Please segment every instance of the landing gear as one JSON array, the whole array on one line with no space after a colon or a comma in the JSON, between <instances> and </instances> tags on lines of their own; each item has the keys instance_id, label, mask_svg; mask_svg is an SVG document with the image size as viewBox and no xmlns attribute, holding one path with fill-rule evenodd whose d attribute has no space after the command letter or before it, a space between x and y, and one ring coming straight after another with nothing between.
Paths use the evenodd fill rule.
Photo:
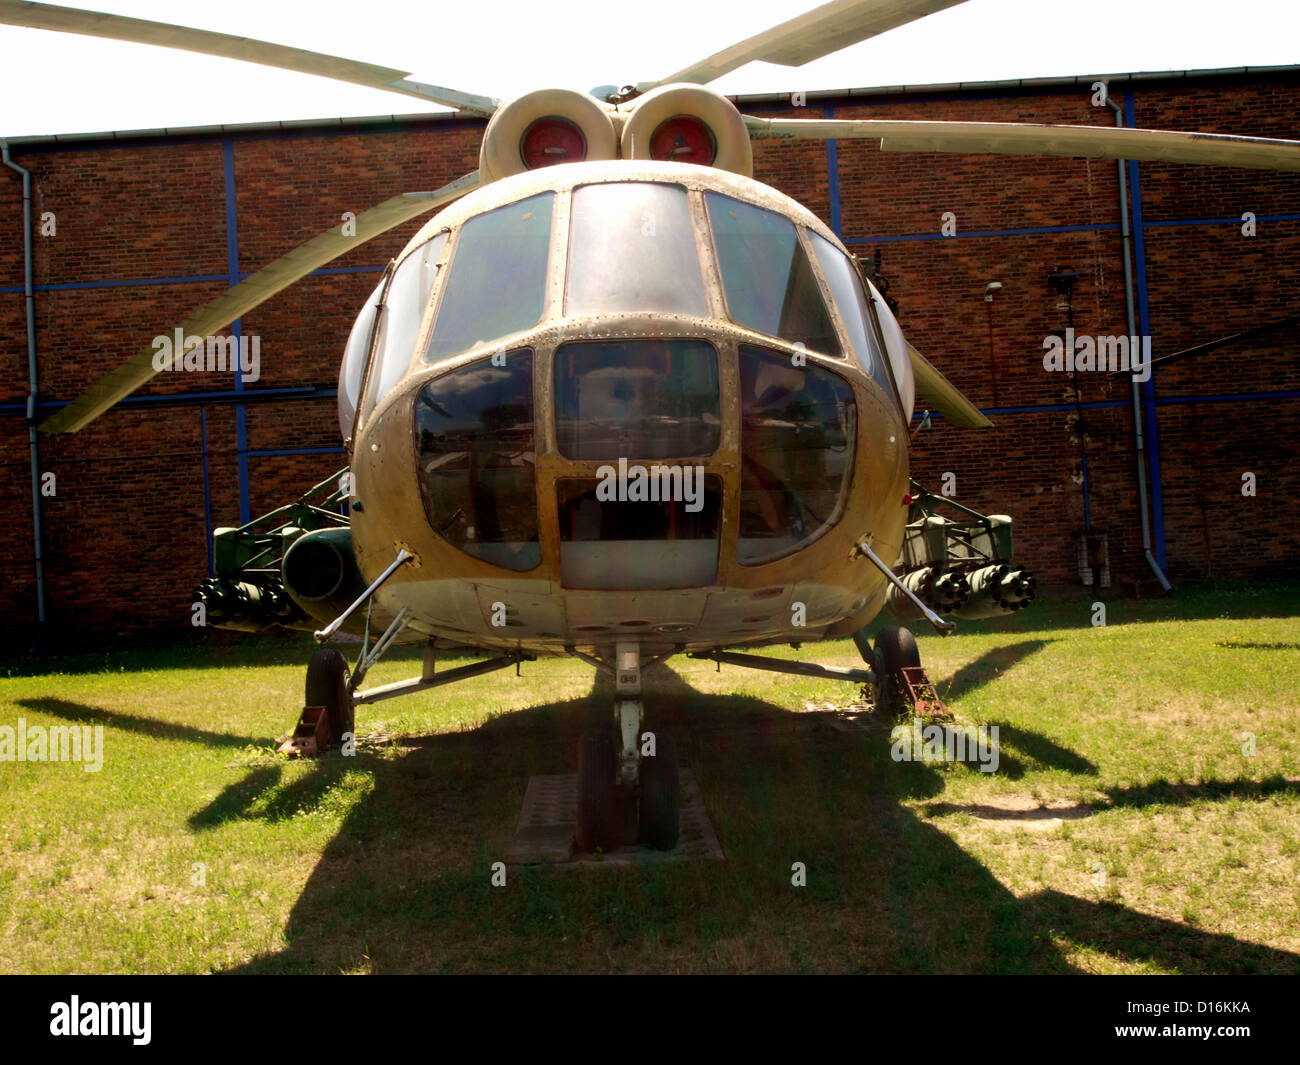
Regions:
<instances>
[{"instance_id":1,"label":"landing gear","mask_svg":"<svg viewBox=\"0 0 1300 1065\"><path fill-rule=\"evenodd\" d=\"M615 778L615 747L611 732L606 729L595 729L584 734L581 741L579 756L578 802L576 837L578 847L584 851L609 850L617 845L619 836L618 797Z\"/></svg>"},{"instance_id":2,"label":"landing gear","mask_svg":"<svg viewBox=\"0 0 1300 1065\"><path fill-rule=\"evenodd\" d=\"M891 626L883 629L876 636L874 650L869 658L865 637L855 634L855 642L866 660L872 664L876 675L875 704L878 712L887 717L898 717L910 707L909 687L903 670L920 666L920 656L912 633L905 627Z\"/></svg>"},{"instance_id":3,"label":"landing gear","mask_svg":"<svg viewBox=\"0 0 1300 1065\"><path fill-rule=\"evenodd\" d=\"M905 668L920 667L920 656L912 633L905 627L891 626L883 629L877 635L875 643L878 682L876 692L878 709L887 716L897 717L908 708L907 686L903 672Z\"/></svg>"},{"instance_id":4,"label":"landing gear","mask_svg":"<svg viewBox=\"0 0 1300 1065\"><path fill-rule=\"evenodd\" d=\"M354 706L352 692L349 686L349 673L346 659L339 651L327 647L316 652L308 666L305 687L305 703L306 707L325 706L332 743L340 743L344 734L354 732Z\"/></svg>"},{"instance_id":5,"label":"landing gear","mask_svg":"<svg viewBox=\"0 0 1300 1065\"><path fill-rule=\"evenodd\" d=\"M679 836L680 808L680 785L678 764L674 741L668 733L659 731L656 735L656 752L654 756L642 758L640 770L640 837L643 845L658 850L671 850L676 846Z\"/></svg>"},{"instance_id":6,"label":"landing gear","mask_svg":"<svg viewBox=\"0 0 1300 1065\"><path fill-rule=\"evenodd\" d=\"M640 655L636 643L619 643L615 655L616 700L614 729L597 728L584 734L580 745L576 842L583 851L605 850L637 842L657 850L671 850L679 841L680 779L674 739L664 732L655 733L652 756L648 743L643 754L643 709L640 684Z\"/></svg>"}]
</instances>

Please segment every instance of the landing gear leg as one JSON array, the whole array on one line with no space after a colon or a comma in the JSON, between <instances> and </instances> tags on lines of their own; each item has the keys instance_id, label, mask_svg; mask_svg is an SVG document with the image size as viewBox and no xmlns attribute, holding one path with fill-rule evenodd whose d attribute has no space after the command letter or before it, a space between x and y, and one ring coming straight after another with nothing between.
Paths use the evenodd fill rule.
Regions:
<instances>
[{"instance_id":1,"label":"landing gear leg","mask_svg":"<svg viewBox=\"0 0 1300 1065\"><path fill-rule=\"evenodd\" d=\"M655 734L653 744L646 742L646 754L642 754L644 711L641 689L639 647L634 641L616 644L615 665L616 694L613 729L596 729L584 734L580 751L577 840L579 848L588 851L638 841L658 850L673 849L679 834L680 783L675 747L672 737L661 731Z\"/></svg>"},{"instance_id":2,"label":"landing gear leg","mask_svg":"<svg viewBox=\"0 0 1300 1065\"><path fill-rule=\"evenodd\" d=\"M901 716L909 707L910 701L908 696L909 688L903 670L920 667L920 657L913 634L906 627L890 626L878 633L875 641L876 705L879 712L889 717Z\"/></svg>"},{"instance_id":3,"label":"landing gear leg","mask_svg":"<svg viewBox=\"0 0 1300 1065\"><path fill-rule=\"evenodd\" d=\"M325 706L328 719L332 743L341 744L344 734L354 732L354 707L347 663L341 652L331 648L316 651L308 666L305 685L305 706Z\"/></svg>"}]
</instances>

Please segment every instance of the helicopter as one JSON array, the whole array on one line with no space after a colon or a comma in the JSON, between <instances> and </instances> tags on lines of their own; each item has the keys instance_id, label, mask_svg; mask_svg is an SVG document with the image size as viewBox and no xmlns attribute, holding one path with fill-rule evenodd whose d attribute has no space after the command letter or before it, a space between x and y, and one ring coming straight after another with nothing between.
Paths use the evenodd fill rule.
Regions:
<instances>
[{"instance_id":1,"label":"helicopter","mask_svg":"<svg viewBox=\"0 0 1300 1065\"><path fill-rule=\"evenodd\" d=\"M986 430L992 423L906 340L879 278L807 207L752 177L754 140L870 138L887 151L1079 156L1300 171L1300 141L1125 128L1008 123L760 118L746 115L706 83L755 59L795 67L961 2L957 0L834 0L658 80L596 90L540 89L507 102L410 80L405 72L245 38L51 5L0 0L0 22L187 49L382 88L486 119L478 169L435 191L399 194L292 250L192 313L176 335L204 338L360 243L437 210L390 263L358 314L341 359L337 410L349 467L292 502L242 527L214 531L215 574L196 593L211 625L245 631L306 627L320 643L359 641L355 663L326 645L309 662L299 736L285 747L308 752L353 734L356 707L430 689L548 655L572 656L615 679L611 719L580 740L576 840L581 849L608 848L631 837L660 850L677 845L681 779L671 735L647 728L640 675L673 655L868 685L888 713L924 699L927 683L908 623L922 619L946 635L958 619L1013 614L1034 600L1035 578L1013 559L1011 518L965 509L909 480L908 449L919 396L954 425ZM75 433L163 369L151 345L85 389L40 428ZM744 653L750 648L852 637L867 669L847 669ZM367 671L397 643L424 646L419 677L365 689ZM485 660L439 671L442 651L475 652ZM869 642L864 629L884 610L897 619Z\"/></svg>"}]
</instances>

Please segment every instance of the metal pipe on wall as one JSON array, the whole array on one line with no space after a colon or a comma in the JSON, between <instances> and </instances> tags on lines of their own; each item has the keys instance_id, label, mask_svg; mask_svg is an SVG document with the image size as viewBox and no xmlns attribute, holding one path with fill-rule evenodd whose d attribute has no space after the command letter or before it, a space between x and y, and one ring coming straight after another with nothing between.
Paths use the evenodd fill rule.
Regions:
<instances>
[{"instance_id":1,"label":"metal pipe on wall","mask_svg":"<svg viewBox=\"0 0 1300 1065\"><path fill-rule=\"evenodd\" d=\"M1139 384L1134 376L1131 382L1136 454L1136 464L1140 509L1143 552L1150 567L1165 591L1170 591L1172 586L1153 555L1148 504L1145 453ZM1126 164L1125 160L1117 160L1123 267L1128 336L1139 340L1137 332L1131 253L1132 236L1129 215ZM1122 108L1107 93L1106 102L1115 112L1116 127L1125 127Z\"/></svg>"},{"instance_id":2,"label":"metal pipe on wall","mask_svg":"<svg viewBox=\"0 0 1300 1065\"><path fill-rule=\"evenodd\" d=\"M31 207L31 176L29 171L11 159L8 143L0 137L0 162L20 174L22 179L24 254L24 286L28 364L28 392L26 414L28 426L31 473L31 492L37 601L37 629L29 653L33 652L44 628L46 613L40 480L39 446L36 419L39 385L35 328Z\"/></svg>"}]
</instances>

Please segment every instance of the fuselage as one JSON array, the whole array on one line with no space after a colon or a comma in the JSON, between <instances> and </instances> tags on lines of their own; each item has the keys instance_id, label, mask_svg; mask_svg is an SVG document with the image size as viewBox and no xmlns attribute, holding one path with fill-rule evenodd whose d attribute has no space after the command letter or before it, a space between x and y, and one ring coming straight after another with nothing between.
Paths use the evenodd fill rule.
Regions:
<instances>
[{"instance_id":1,"label":"fuselage","mask_svg":"<svg viewBox=\"0 0 1300 1065\"><path fill-rule=\"evenodd\" d=\"M636 640L645 654L807 640L852 633L880 611L884 577L853 553L862 538L889 561L898 555L907 514L907 424L912 408L912 375L896 324L830 229L797 202L750 178L713 168L646 160L557 165L492 182L439 213L414 237L368 302L350 341L340 380L340 416L352 456L352 536L361 574L371 580L404 548L415 556L378 593L385 613L408 609L410 630L461 644L547 654L575 647L605 654L620 640Z\"/></svg>"}]
</instances>

